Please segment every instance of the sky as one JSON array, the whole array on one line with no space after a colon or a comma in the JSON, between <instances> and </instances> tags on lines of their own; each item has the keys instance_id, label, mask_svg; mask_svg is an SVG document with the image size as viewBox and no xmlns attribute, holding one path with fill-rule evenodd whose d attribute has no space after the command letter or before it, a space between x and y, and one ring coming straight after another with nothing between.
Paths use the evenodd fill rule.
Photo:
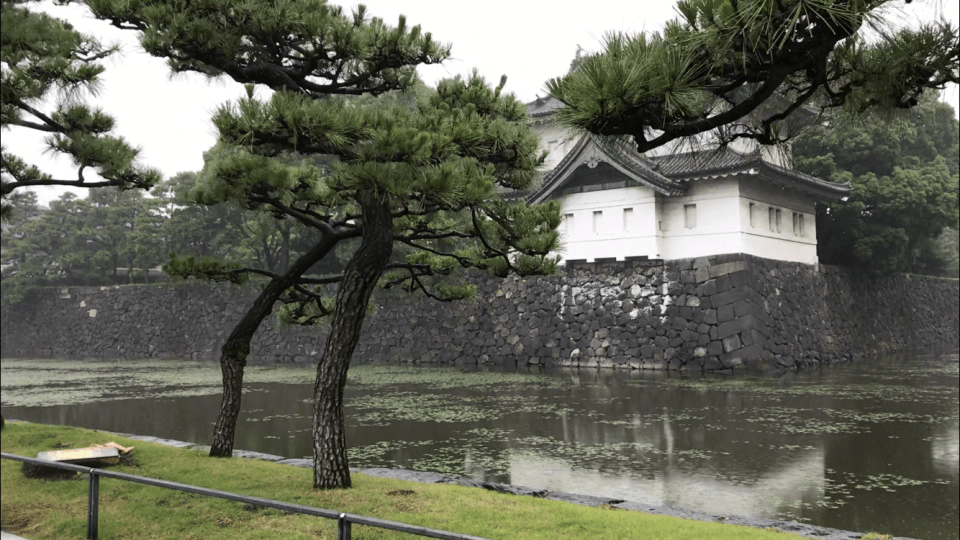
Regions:
<instances>
[{"instance_id":1,"label":"sky","mask_svg":"<svg viewBox=\"0 0 960 540\"><path fill-rule=\"evenodd\" d=\"M493 83L503 75L508 77L506 89L525 102L547 94L543 85L548 79L565 74L579 46L588 51L600 50L603 36L612 31L633 33L660 30L665 22L676 17L673 1L589 0L585 2L514 0L487 0L483 2L455 2L435 0L366 0L367 13L394 25L401 14L406 15L409 26L418 24L438 41L452 44L452 57L440 65L420 68L421 77L431 86L441 79L476 70ZM172 79L164 61L140 52L135 32L119 30L93 18L82 5L56 6L49 1L38 3L42 10L71 22L79 31L94 35L106 43L119 43L122 52L107 59L99 94L89 100L116 118L116 132L141 150L141 163L160 169L166 178L182 171L197 171L203 166L202 154L216 142L216 133L209 119L218 106L243 95L242 87L226 78L210 81L196 74L180 74ZM58 178L75 179L77 169L67 160L43 152L42 135L16 126L2 134L5 151L18 155ZM960 13L960 0L917 0L895 15L910 24L942 14L957 23ZM43 187L36 189L41 205L60 196L67 188ZM958 91L955 84L943 97L957 109ZM357 4L344 2L344 6L352 8ZM82 197L86 190L73 190Z\"/></svg>"}]
</instances>

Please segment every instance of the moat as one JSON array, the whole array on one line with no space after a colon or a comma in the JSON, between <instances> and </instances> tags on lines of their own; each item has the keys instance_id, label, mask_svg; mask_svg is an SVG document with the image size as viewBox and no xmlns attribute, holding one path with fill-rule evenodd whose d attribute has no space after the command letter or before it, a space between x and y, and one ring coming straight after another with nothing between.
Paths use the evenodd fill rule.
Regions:
<instances>
[{"instance_id":1,"label":"moat","mask_svg":"<svg viewBox=\"0 0 960 540\"><path fill-rule=\"evenodd\" d=\"M698 374L585 369L519 370L383 365L354 365L347 388L347 424L352 467L385 466L458 474L480 479L727 514L786 519L851 530L924 538L958 538L960 503L960 356L955 349L925 354L886 356L779 375L702 376ZM207 443L219 404L219 367L216 363L161 360L2 360L2 401L4 417ZM249 367L236 447L292 457L309 457L313 367Z\"/></svg>"}]
</instances>

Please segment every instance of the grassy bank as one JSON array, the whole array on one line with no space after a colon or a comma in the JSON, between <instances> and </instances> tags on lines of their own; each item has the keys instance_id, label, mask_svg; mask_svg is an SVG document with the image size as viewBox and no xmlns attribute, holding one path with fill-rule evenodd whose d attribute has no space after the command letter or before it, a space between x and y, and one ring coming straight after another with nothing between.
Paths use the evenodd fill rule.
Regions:
<instances>
[{"instance_id":1,"label":"grassy bank","mask_svg":"<svg viewBox=\"0 0 960 540\"><path fill-rule=\"evenodd\" d=\"M773 539L798 538L794 535L723 524L705 523L607 508L588 508L567 503L509 495L458 486L414 483L353 474L354 487L348 490L318 491L311 489L312 470L243 459L213 459L200 452L135 441L84 429L10 422L2 431L2 451L27 456L59 447L80 447L112 441L135 448L131 455L136 462L112 467L122 472L414 524L422 526L497 539L626 538L661 539ZM211 539L335 538L335 523L331 520L248 507L239 503L102 478L100 486L100 538ZM2 459L2 523L13 532L33 540L85 537L87 488L86 479L46 480L25 478L21 463ZM415 537L354 525L354 538L411 538Z\"/></svg>"}]
</instances>

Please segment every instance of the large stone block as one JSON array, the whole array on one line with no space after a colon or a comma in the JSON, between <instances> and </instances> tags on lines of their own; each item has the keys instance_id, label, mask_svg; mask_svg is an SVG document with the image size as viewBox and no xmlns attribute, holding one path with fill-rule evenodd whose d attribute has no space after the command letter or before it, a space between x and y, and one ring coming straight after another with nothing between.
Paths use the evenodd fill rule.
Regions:
<instances>
[{"instance_id":1,"label":"large stone block","mask_svg":"<svg viewBox=\"0 0 960 540\"><path fill-rule=\"evenodd\" d=\"M725 353L729 353L741 348L742 344L739 335L736 334L723 338L722 339L723 349Z\"/></svg>"},{"instance_id":2,"label":"large stone block","mask_svg":"<svg viewBox=\"0 0 960 540\"><path fill-rule=\"evenodd\" d=\"M719 358L722 363L729 368L733 368L738 366L743 365L756 369L764 369L764 363L774 360L772 354L766 351L758 344L754 344L722 355Z\"/></svg>"},{"instance_id":3,"label":"large stone block","mask_svg":"<svg viewBox=\"0 0 960 540\"><path fill-rule=\"evenodd\" d=\"M721 307L744 299L753 298L756 294L752 289L745 287L731 289L718 293L710 297L712 307Z\"/></svg>"},{"instance_id":4,"label":"large stone block","mask_svg":"<svg viewBox=\"0 0 960 540\"><path fill-rule=\"evenodd\" d=\"M730 278L730 284L734 286L734 288L757 288L757 281L750 272L745 270L741 272L736 272L729 274Z\"/></svg>"},{"instance_id":5,"label":"large stone block","mask_svg":"<svg viewBox=\"0 0 960 540\"><path fill-rule=\"evenodd\" d=\"M745 260L744 254L738 253L730 253L728 254L722 254L712 257L713 261L713 264L718 265L731 262L741 261Z\"/></svg>"},{"instance_id":6,"label":"large stone block","mask_svg":"<svg viewBox=\"0 0 960 540\"><path fill-rule=\"evenodd\" d=\"M710 266L710 261L708 257L699 257L694 260L692 265L694 269L698 269Z\"/></svg>"},{"instance_id":7,"label":"large stone block","mask_svg":"<svg viewBox=\"0 0 960 540\"><path fill-rule=\"evenodd\" d=\"M750 329L765 330L765 327L754 315L750 314L727 322L721 323L717 328L718 335L720 339L743 332Z\"/></svg>"},{"instance_id":8,"label":"large stone block","mask_svg":"<svg viewBox=\"0 0 960 540\"><path fill-rule=\"evenodd\" d=\"M740 261L728 262L714 265L709 267L710 278L716 278L737 272L746 270L746 262L741 260Z\"/></svg>"},{"instance_id":9,"label":"large stone block","mask_svg":"<svg viewBox=\"0 0 960 540\"><path fill-rule=\"evenodd\" d=\"M732 305L728 304L721 307L716 310L717 316L717 322L724 323L733 320L735 317L735 313Z\"/></svg>"},{"instance_id":10,"label":"large stone block","mask_svg":"<svg viewBox=\"0 0 960 540\"><path fill-rule=\"evenodd\" d=\"M702 359L702 370L710 372L711 371L724 371L730 368L725 365L716 357L705 357Z\"/></svg>"},{"instance_id":11,"label":"large stone block","mask_svg":"<svg viewBox=\"0 0 960 540\"><path fill-rule=\"evenodd\" d=\"M741 340L744 346L748 346L754 344L763 344L764 337L758 328L752 328L744 331L740 334Z\"/></svg>"},{"instance_id":12,"label":"large stone block","mask_svg":"<svg viewBox=\"0 0 960 540\"><path fill-rule=\"evenodd\" d=\"M716 283L717 293L721 293L730 290L732 286L728 275L718 277L715 281Z\"/></svg>"},{"instance_id":13,"label":"large stone block","mask_svg":"<svg viewBox=\"0 0 960 540\"><path fill-rule=\"evenodd\" d=\"M717 284L716 280L711 279L703 283L701 286L700 296L709 297L717 293Z\"/></svg>"},{"instance_id":14,"label":"large stone block","mask_svg":"<svg viewBox=\"0 0 960 540\"><path fill-rule=\"evenodd\" d=\"M745 298L734 303L733 302L734 312L735 316L738 317L754 313L754 308L756 305L751 298Z\"/></svg>"}]
</instances>

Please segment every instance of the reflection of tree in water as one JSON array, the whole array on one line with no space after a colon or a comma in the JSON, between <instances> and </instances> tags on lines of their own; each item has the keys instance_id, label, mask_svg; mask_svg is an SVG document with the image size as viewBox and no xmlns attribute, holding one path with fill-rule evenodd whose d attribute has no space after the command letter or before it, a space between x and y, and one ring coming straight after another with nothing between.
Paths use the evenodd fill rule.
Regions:
<instances>
[{"instance_id":1,"label":"reflection of tree in water","mask_svg":"<svg viewBox=\"0 0 960 540\"><path fill-rule=\"evenodd\" d=\"M533 377L521 370L505 373L463 369L358 366L348 390L346 409L351 465L398 467L463 475L470 478L723 513L799 519L850 530L871 530L926 538L957 529L957 363L955 354L927 359L881 359L780 377L709 377L602 370L556 370ZM67 406L4 407L8 417L204 442L220 395L184 396L184 386L170 399L128 399ZM292 457L310 456L311 384L254 383L247 387L236 447ZM18 387L5 359L4 400L15 399L19 388L38 384L25 378ZM97 374L96 385L121 388Z\"/></svg>"},{"instance_id":2,"label":"reflection of tree in water","mask_svg":"<svg viewBox=\"0 0 960 540\"><path fill-rule=\"evenodd\" d=\"M956 423L950 425L945 423L938 429L931 442L934 468L945 476L957 477L960 469L960 426Z\"/></svg>"},{"instance_id":3,"label":"reflection of tree in water","mask_svg":"<svg viewBox=\"0 0 960 540\"><path fill-rule=\"evenodd\" d=\"M680 494L688 492L691 479L716 480L747 486L775 471L782 471L785 461L799 459L770 452L743 457L742 442L765 449L780 445L782 434L756 429L742 433L737 440L729 438L729 422L741 422L736 416L757 405L738 393L679 388L659 384L664 374L646 376L630 372L571 370L555 374L566 379L569 384L505 388L494 395L485 390L473 390L468 387L444 390L443 396L456 402L455 409L469 403L473 429L450 428L432 420L446 418L433 410L405 410L400 414L408 420L387 419L396 413L385 412L385 422L369 432L370 443L363 445L364 434L350 439L375 454L372 464L397 466L470 476L477 479L505 482L528 476L517 468L524 462L535 471L537 459L551 461L553 469L627 477L635 481L658 481L657 496L671 501L681 496L668 495L672 484ZM427 393L414 394L405 386L377 393L384 400L391 395L415 396L422 406L442 406L441 397ZM529 479L540 485L549 478L533 476ZM396 444L377 446L385 437ZM361 414L360 418L379 418ZM422 421L412 419L420 414Z\"/></svg>"}]
</instances>

